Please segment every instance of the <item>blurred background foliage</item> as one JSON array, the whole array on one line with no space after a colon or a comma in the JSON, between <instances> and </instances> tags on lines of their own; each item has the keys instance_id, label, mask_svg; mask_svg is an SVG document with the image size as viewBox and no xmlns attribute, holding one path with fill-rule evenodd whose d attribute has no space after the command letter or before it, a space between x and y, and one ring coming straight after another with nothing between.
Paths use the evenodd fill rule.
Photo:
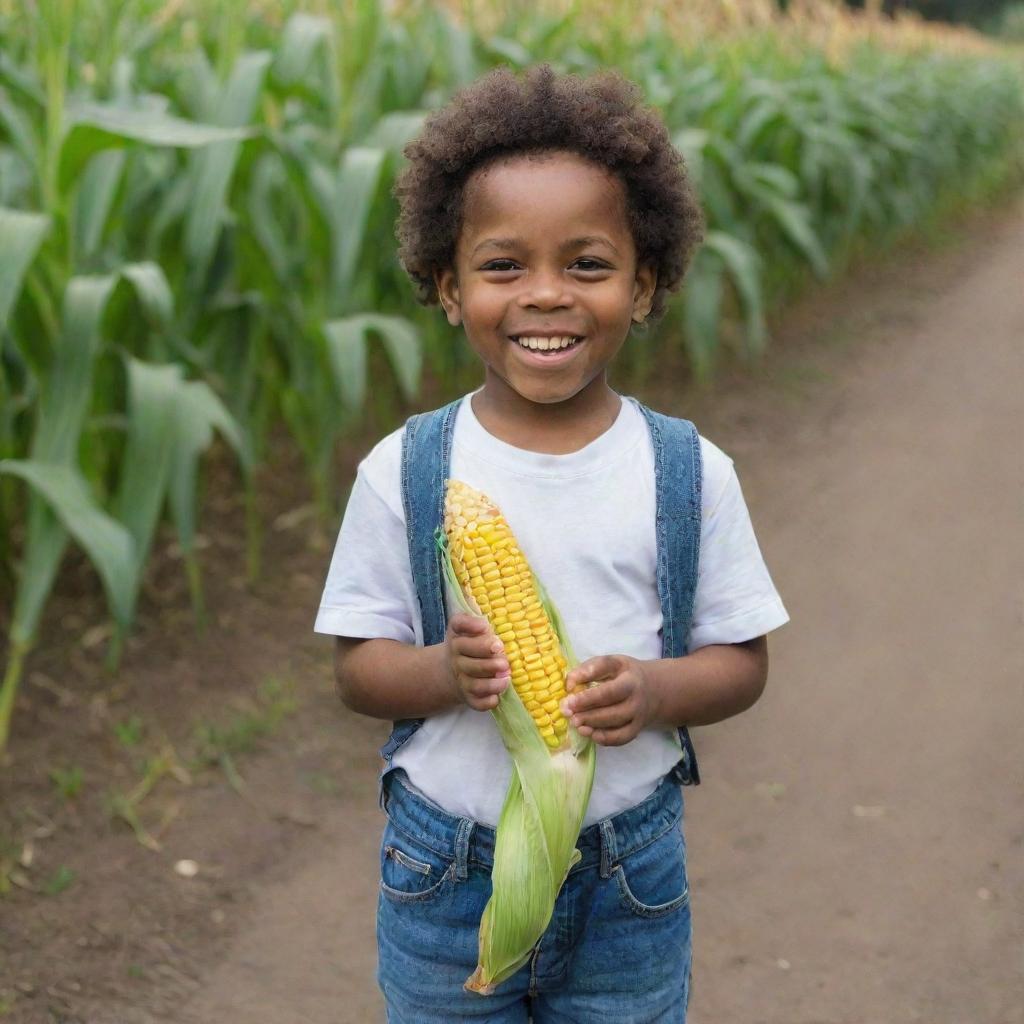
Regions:
<instances>
[{"instance_id":1,"label":"blurred background foliage","mask_svg":"<svg viewBox=\"0 0 1024 1024\"><path fill-rule=\"evenodd\" d=\"M656 0L639 9L623 0L482 3L129 0L0 0L0 621L8 637L0 714L2 748L23 664L69 543L78 545L97 569L116 626L108 655L113 667L132 621L155 530L166 517L176 530L198 621L204 608L196 542L203 457L217 438L234 460L246 499L249 573L259 572L260 526L255 510L254 471L267 461L270 433L282 427L302 454L320 512L329 522L340 506L332 465L339 439L360 428L370 402L380 423L396 425L424 391L440 401L474 384L477 366L440 315L417 307L395 255L392 185L406 144L429 111L490 67L550 61L558 70L584 74L611 66L635 80L663 115L699 186L710 227L680 298L644 345L629 348L626 371L638 384L659 358L679 350L696 376L709 375L723 350L754 361L767 345L766 313L813 279L837 274L853 259L1001 193L1020 178L1024 97L1021 50L968 30L883 13L878 2L859 14L828 0L672 3ZM1001 13L1008 38L1020 30L1020 5L999 12L970 5L981 21Z\"/></svg>"},{"instance_id":2,"label":"blurred background foliage","mask_svg":"<svg viewBox=\"0 0 1024 1024\"><path fill-rule=\"evenodd\" d=\"M891 14L906 12L916 13L927 19L969 24L978 28L998 33L1000 24L1007 11L1021 5L1015 0L882 0L875 6L884 13ZM855 9L872 8L871 0L848 0L848 6Z\"/></svg>"}]
</instances>

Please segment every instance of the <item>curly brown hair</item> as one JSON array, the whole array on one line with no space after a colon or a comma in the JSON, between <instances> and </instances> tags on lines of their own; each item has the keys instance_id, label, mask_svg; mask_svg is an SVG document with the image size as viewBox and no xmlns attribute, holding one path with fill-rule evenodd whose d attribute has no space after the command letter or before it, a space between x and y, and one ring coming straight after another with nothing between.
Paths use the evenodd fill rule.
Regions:
<instances>
[{"instance_id":1,"label":"curly brown hair","mask_svg":"<svg viewBox=\"0 0 1024 1024\"><path fill-rule=\"evenodd\" d=\"M416 286L418 300L427 306L439 301L433 273L454 266L456 244L461 226L463 190L470 175L492 161L517 154L560 150L574 152L615 174L625 186L629 221L640 264L655 268L657 280L649 321L663 314L668 294L678 288L703 232L704 219L683 162L657 112L642 105L640 88L616 72L605 71L586 78L558 74L546 63L529 68L520 78L501 66L457 93L448 104L428 118L420 135L404 148L409 163L397 179L394 191L400 205L397 233L400 260Z\"/></svg>"}]
</instances>

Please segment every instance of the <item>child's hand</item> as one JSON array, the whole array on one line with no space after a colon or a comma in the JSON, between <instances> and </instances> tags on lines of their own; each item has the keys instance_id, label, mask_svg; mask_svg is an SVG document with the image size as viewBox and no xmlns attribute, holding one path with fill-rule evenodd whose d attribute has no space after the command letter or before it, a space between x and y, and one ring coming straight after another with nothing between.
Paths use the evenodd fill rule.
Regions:
<instances>
[{"instance_id":1,"label":"child's hand","mask_svg":"<svg viewBox=\"0 0 1024 1024\"><path fill-rule=\"evenodd\" d=\"M581 735L591 737L596 743L609 746L623 745L636 737L643 727L654 720L656 707L655 695L644 672L643 663L637 659L622 655L608 655L588 659L571 670L567 675L566 686L569 695L560 704L563 711Z\"/></svg>"},{"instance_id":2,"label":"child's hand","mask_svg":"<svg viewBox=\"0 0 1024 1024\"><path fill-rule=\"evenodd\" d=\"M446 636L449 656L449 681L464 702L478 711L489 711L498 704L499 696L508 685L511 675L503 644L493 631L485 617L456 612L449 620Z\"/></svg>"}]
</instances>

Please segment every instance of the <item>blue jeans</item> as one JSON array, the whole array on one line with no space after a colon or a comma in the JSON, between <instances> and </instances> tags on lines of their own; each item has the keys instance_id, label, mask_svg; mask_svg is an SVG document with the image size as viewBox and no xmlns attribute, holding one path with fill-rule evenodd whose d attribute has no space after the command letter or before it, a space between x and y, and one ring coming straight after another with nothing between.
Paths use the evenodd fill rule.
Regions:
<instances>
[{"instance_id":1,"label":"blue jeans","mask_svg":"<svg viewBox=\"0 0 1024 1024\"><path fill-rule=\"evenodd\" d=\"M641 804L583 830L578 845L583 857L570 873L558 897L551 922L528 963L487 997L464 991L463 984L476 966L478 925L490 892L495 830L445 812L415 790L399 768L385 775L382 797L388 819L381 848L381 882L377 916L378 974L390 1024L444 1024L464 1020L513 1024L685 1024L691 960L691 923L680 788L668 778Z\"/></svg>"}]
</instances>

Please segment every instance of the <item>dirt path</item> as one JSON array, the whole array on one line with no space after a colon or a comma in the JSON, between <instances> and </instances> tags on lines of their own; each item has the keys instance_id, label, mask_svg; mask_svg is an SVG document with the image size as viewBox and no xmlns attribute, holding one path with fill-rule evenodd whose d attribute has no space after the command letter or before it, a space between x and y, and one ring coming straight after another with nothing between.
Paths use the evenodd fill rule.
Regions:
<instances>
[{"instance_id":1,"label":"dirt path","mask_svg":"<svg viewBox=\"0 0 1024 1024\"><path fill-rule=\"evenodd\" d=\"M812 307L802 330L819 345L784 357L767 395L741 380L731 399L716 393L712 435L735 456L765 552L793 621L773 639L770 688L753 712L697 735L706 783L687 797L697 954L692 1018L699 1024L1007 1024L1024 1021L1024 778L1019 747L1024 708L1024 283L1024 218L1017 216L955 252L928 256L897 282L880 277L866 302L843 300L844 320L825 324ZM228 958L211 972L186 1010L197 1024L321 1024L378 1020L373 973L374 873L379 822L369 786L336 813L300 870L265 890Z\"/></svg>"}]
</instances>

